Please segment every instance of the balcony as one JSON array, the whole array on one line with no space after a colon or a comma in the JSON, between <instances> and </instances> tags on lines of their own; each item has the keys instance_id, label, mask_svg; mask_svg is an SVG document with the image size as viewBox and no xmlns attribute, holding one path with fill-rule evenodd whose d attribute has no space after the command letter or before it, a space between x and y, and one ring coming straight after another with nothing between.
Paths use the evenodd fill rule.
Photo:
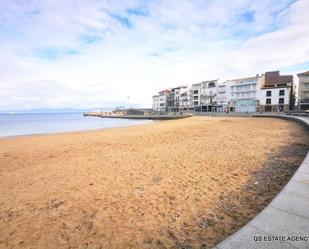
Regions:
<instances>
[{"instance_id":1,"label":"balcony","mask_svg":"<svg viewBox=\"0 0 309 249\"><path fill-rule=\"evenodd\" d=\"M204 91L201 93L201 97L214 97L216 94L216 92L211 90L212 91L207 90L209 91Z\"/></svg>"},{"instance_id":2,"label":"balcony","mask_svg":"<svg viewBox=\"0 0 309 249\"><path fill-rule=\"evenodd\" d=\"M246 92L255 92L258 90L256 89L245 89L239 90L231 89L231 94L239 93Z\"/></svg>"},{"instance_id":3,"label":"balcony","mask_svg":"<svg viewBox=\"0 0 309 249\"><path fill-rule=\"evenodd\" d=\"M302 88L300 89L303 91L304 91L308 92L309 90L309 83L304 83Z\"/></svg>"},{"instance_id":4,"label":"balcony","mask_svg":"<svg viewBox=\"0 0 309 249\"><path fill-rule=\"evenodd\" d=\"M231 87L238 86L253 85L255 85L256 87L257 83L258 82L242 82L238 83L233 83L232 82Z\"/></svg>"},{"instance_id":5,"label":"balcony","mask_svg":"<svg viewBox=\"0 0 309 249\"><path fill-rule=\"evenodd\" d=\"M252 99L256 100L258 98L255 96L240 96L238 97L235 96L231 97L231 100L248 99Z\"/></svg>"}]
</instances>

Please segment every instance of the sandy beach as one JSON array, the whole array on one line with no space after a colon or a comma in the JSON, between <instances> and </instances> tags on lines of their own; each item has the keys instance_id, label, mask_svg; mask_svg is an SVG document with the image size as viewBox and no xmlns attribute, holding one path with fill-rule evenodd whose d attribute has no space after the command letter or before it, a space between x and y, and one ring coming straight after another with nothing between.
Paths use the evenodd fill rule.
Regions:
<instances>
[{"instance_id":1,"label":"sandy beach","mask_svg":"<svg viewBox=\"0 0 309 249\"><path fill-rule=\"evenodd\" d=\"M247 118L193 117L188 119L157 122L138 126L62 134L20 137L0 140L0 248L147 248L210 248L244 225L269 203L290 178L302 161L309 148L309 135L302 126L289 121L267 118Z\"/></svg>"}]
</instances>

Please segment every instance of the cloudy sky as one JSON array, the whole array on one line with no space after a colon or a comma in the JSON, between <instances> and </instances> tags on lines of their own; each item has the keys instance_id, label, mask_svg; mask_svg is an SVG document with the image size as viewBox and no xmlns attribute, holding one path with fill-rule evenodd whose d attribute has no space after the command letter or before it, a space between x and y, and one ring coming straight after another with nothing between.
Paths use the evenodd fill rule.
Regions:
<instances>
[{"instance_id":1,"label":"cloudy sky","mask_svg":"<svg viewBox=\"0 0 309 249\"><path fill-rule=\"evenodd\" d=\"M151 96L163 88L218 78L222 80L237 77L253 75L271 70L279 70L283 73L295 73L309 69L309 0L261 0L257 1L249 0L155 0L151 1L139 0L0 0L0 110L23 110L43 108L87 108L92 109L110 107L128 102L132 105L146 107L151 105Z\"/></svg>"}]
</instances>

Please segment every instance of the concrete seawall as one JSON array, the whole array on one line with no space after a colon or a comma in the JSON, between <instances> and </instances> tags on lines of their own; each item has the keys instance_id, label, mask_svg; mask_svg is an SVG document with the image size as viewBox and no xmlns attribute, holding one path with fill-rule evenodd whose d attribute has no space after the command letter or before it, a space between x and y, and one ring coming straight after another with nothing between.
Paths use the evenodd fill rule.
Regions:
<instances>
[{"instance_id":1,"label":"concrete seawall","mask_svg":"<svg viewBox=\"0 0 309 249\"><path fill-rule=\"evenodd\" d=\"M246 225L214 247L216 249L237 249L284 248L292 248L309 249L309 152L306 157L286 186L282 190L271 202L268 206ZM265 117L280 118L294 121L306 126L309 131L309 117L298 117L282 115L261 115L257 114L252 116L259 117Z\"/></svg>"},{"instance_id":2,"label":"concrete seawall","mask_svg":"<svg viewBox=\"0 0 309 249\"><path fill-rule=\"evenodd\" d=\"M125 119L129 119L152 120L170 120L187 118L192 116L191 114L177 115L90 115L84 114L84 116L93 116L103 118L112 118Z\"/></svg>"}]
</instances>

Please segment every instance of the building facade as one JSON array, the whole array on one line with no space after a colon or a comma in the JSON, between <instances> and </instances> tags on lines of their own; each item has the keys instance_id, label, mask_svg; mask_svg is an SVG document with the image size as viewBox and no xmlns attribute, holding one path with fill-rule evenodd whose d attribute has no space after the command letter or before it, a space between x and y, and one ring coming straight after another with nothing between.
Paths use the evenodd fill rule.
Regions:
<instances>
[{"instance_id":1,"label":"building facade","mask_svg":"<svg viewBox=\"0 0 309 249\"><path fill-rule=\"evenodd\" d=\"M211 80L193 84L190 86L180 86L170 89L164 90L153 96L153 109L162 112L179 112L184 111L207 112L274 112L291 110L294 106L294 94L295 92L292 75L280 75L280 71L273 71L251 77L241 78L225 81ZM305 110L309 109L309 71L298 74L299 80L299 108Z\"/></svg>"},{"instance_id":2,"label":"building facade","mask_svg":"<svg viewBox=\"0 0 309 249\"><path fill-rule=\"evenodd\" d=\"M200 108L201 102L201 83L194 83L196 84L192 84L191 91L190 90L191 101L191 105L194 111L201 111L201 106Z\"/></svg>"},{"instance_id":3,"label":"building facade","mask_svg":"<svg viewBox=\"0 0 309 249\"><path fill-rule=\"evenodd\" d=\"M168 110L168 103L170 92L169 88L164 90L160 91L158 95L153 95L152 100L152 109L161 112L167 112Z\"/></svg>"},{"instance_id":4,"label":"building facade","mask_svg":"<svg viewBox=\"0 0 309 249\"><path fill-rule=\"evenodd\" d=\"M166 89L159 92L159 98L160 112L167 112L168 110L168 99L170 94L170 90L168 89Z\"/></svg>"},{"instance_id":5,"label":"building facade","mask_svg":"<svg viewBox=\"0 0 309 249\"><path fill-rule=\"evenodd\" d=\"M261 89L260 94L260 110L263 112L273 112L284 111L289 110L290 96L290 88L286 88L278 87L277 88L269 89Z\"/></svg>"},{"instance_id":6,"label":"building facade","mask_svg":"<svg viewBox=\"0 0 309 249\"><path fill-rule=\"evenodd\" d=\"M309 71L308 71L301 73L297 74L298 78L299 78L298 95L298 109L301 110L309 110Z\"/></svg>"},{"instance_id":7,"label":"building facade","mask_svg":"<svg viewBox=\"0 0 309 249\"><path fill-rule=\"evenodd\" d=\"M218 80L209 80L211 81L206 81L199 83L192 84L191 91L190 89L191 106L194 111L201 112L207 112L218 111L219 105L218 107L217 100L217 88Z\"/></svg>"},{"instance_id":8,"label":"building facade","mask_svg":"<svg viewBox=\"0 0 309 249\"><path fill-rule=\"evenodd\" d=\"M168 111L171 112L177 112L181 111L181 105L184 105L184 102L181 101L185 101L185 97L183 97L180 96L186 92L188 87L186 86L180 86L171 89L170 92L168 99Z\"/></svg>"},{"instance_id":9,"label":"building facade","mask_svg":"<svg viewBox=\"0 0 309 249\"><path fill-rule=\"evenodd\" d=\"M180 110L183 111L188 111L190 110L192 105L191 104L191 97L190 92L191 94L191 88L187 86L186 87L181 89L180 94Z\"/></svg>"},{"instance_id":10,"label":"building facade","mask_svg":"<svg viewBox=\"0 0 309 249\"><path fill-rule=\"evenodd\" d=\"M293 75L280 75L279 71L273 71L271 72L266 72L261 78L261 88L259 96L260 102L259 111L266 112L277 112L286 111L292 109L293 103L292 99L293 99Z\"/></svg>"},{"instance_id":11,"label":"building facade","mask_svg":"<svg viewBox=\"0 0 309 249\"><path fill-rule=\"evenodd\" d=\"M229 111L242 112L256 112L259 105L258 90L259 92L260 84L260 80L261 78L258 74L257 76L244 78L236 79L230 81L230 92Z\"/></svg>"},{"instance_id":12,"label":"building facade","mask_svg":"<svg viewBox=\"0 0 309 249\"><path fill-rule=\"evenodd\" d=\"M217 88L218 80L212 80L210 81L205 81L201 83L200 96L200 101L201 111L204 112L208 112L217 111L218 106L217 103Z\"/></svg>"},{"instance_id":13,"label":"building facade","mask_svg":"<svg viewBox=\"0 0 309 249\"><path fill-rule=\"evenodd\" d=\"M160 96L158 95L153 95L152 98L152 109L156 111L160 111L160 107L159 100Z\"/></svg>"},{"instance_id":14,"label":"building facade","mask_svg":"<svg viewBox=\"0 0 309 249\"><path fill-rule=\"evenodd\" d=\"M230 99L230 81L225 81L223 82L218 82L217 87L217 105L221 107L218 108L218 111L222 112L226 112L228 109L228 107Z\"/></svg>"}]
</instances>

